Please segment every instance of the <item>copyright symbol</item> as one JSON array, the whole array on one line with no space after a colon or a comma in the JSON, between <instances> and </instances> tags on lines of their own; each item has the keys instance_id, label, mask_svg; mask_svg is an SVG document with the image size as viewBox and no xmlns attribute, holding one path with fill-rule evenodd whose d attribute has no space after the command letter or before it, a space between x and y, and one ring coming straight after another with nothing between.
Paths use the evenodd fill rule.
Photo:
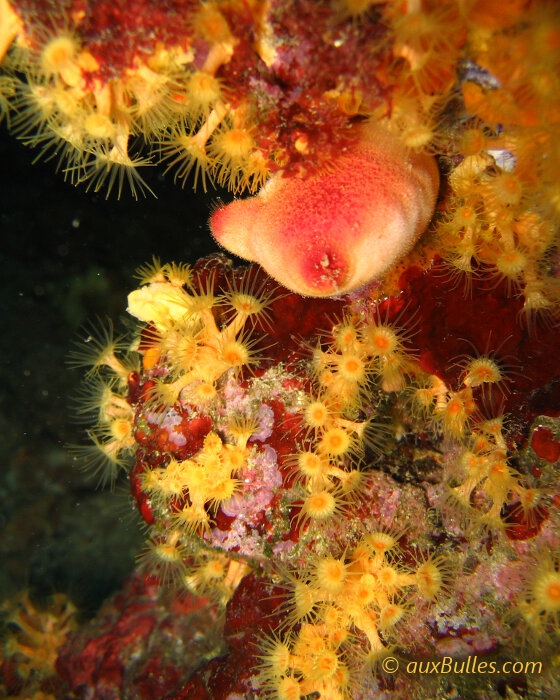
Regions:
<instances>
[{"instance_id":1,"label":"copyright symbol","mask_svg":"<svg viewBox=\"0 0 560 700\"><path fill-rule=\"evenodd\" d=\"M382 667L383 671L390 674L394 674L399 668L399 663L397 658L390 656L386 656L382 661Z\"/></svg>"}]
</instances>

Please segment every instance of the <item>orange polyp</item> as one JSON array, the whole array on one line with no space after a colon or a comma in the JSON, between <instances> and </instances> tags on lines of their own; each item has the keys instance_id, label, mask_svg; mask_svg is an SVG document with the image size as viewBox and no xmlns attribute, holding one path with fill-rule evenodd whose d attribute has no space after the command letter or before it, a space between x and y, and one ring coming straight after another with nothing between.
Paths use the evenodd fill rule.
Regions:
<instances>
[{"instance_id":1,"label":"orange polyp","mask_svg":"<svg viewBox=\"0 0 560 700\"><path fill-rule=\"evenodd\" d=\"M497 205L515 205L519 203L522 195L522 186L518 178L515 174L505 172L489 180L488 183L492 194L491 196L497 200Z\"/></svg>"},{"instance_id":2,"label":"orange polyp","mask_svg":"<svg viewBox=\"0 0 560 700\"><path fill-rule=\"evenodd\" d=\"M547 626L548 622L552 624L552 628L557 630L560 623L560 577L558 553L546 553L540 560L535 562L535 570L527 590L528 602L538 616L538 620L541 627L541 633L550 630Z\"/></svg>"},{"instance_id":3,"label":"orange polyp","mask_svg":"<svg viewBox=\"0 0 560 700\"><path fill-rule=\"evenodd\" d=\"M516 281L528 264L528 260L526 255L521 250L513 249L514 250L507 251L499 255L496 260L496 268L505 278L511 281Z\"/></svg>"},{"instance_id":4,"label":"orange polyp","mask_svg":"<svg viewBox=\"0 0 560 700\"><path fill-rule=\"evenodd\" d=\"M382 353L390 348L391 344L390 340L385 336L381 334L377 334L373 340L373 344L376 349L382 352Z\"/></svg>"},{"instance_id":5,"label":"orange polyp","mask_svg":"<svg viewBox=\"0 0 560 700\"><path fill-rule=\"evenodd\" d=\"M470 388L467 388L459 392L451 392L448 400L445 406L438 408L436 412L442 419L442 427L445 434L451 437L462 438L469 420L475 408Z\"/></svg>"},{"instance_id":6,"label":"orange polyp","mask_svg":"<svg viewBox=\"0 0 560 700\"><path fill-rule=\"evenodd\" d=\"M560 582L553 582L547 587L546 592L548 600L554 605L557 605L560 609Z\"/></svg>"},{"instance_id":7,"label":"orange polyp","mask_svg":"<svg viewBox=\"0 0 560 700\"><path fill-rule=\"evenodd\" d=\"M368 350L375 358L386 357L400 350L400 343L396 331L389 326L384 324L377 325L372 324L365 327L365 332L366 342Z\"/></svg>"},{"instance_id":8,"label":"orange polyp","mask_svg":"<svg viewBox=\"0 0 560 700\"><path fill-rule=\"evenodd\" d=\"M336 653L330 650L324 650L318 657L315 662L312 676L316 680L322 680L330 678L336 672L338 665L338 659Z\"/></svg>"},{"instance_id":9,"label":"orange polyp","mask_svg":"<svg viewBox=\"0 0 560 700\"><path fill-rule=\"evenodd\" d=\"M314 520L324 520L333 515L336 511L336 500L332 493L326 491L322 491L313 494L307 498L300 514L304 520L308 520L310 518Z\"/></svg>"},{"instance_id":10,"label":"orange polyp","mask_svg":"<svg viewBox=\"0 0 560 700\"><path fill-rule=\"evenodd\" d=\"M349 452L352 445L352 443L347 433L343 429L334 427L324 432L318 447L321 453L330 455L333 457L341 457Z\"/></svg>"},{"instance_id":11,"label":"orange polyp","mask_svg":"<svg viewBox=\"0 0 560 700\"><path fill-rule=\"evenodd\" d=\"M366 376L364 363L359 356L352 353L344 353L337 363L338 371L346 383L357 385L362 382L363 382Z\"/></svg>"},{"instance_id":12,"label":"orange polyp","mask_svg":"<svg viewBox=\"0 0 560 700\"><path fill-rule=\"evenodd\" d=\"M331 557L327 557L319 560L316 565L315 576L318 586L331 594L336 594L342 591L347 575L347 568L343 561Z\"/></svg>"},{"instance_id":13,"label":"orange polyp","mask_svg":"<svg viewBox=\"0 0 560 700\"><path fill-rule=\"evenodd\" d=\"M467 373L463 382L465 386L476 387L484 383L496 383L501 381L503 377L498 365L491 359L487 357L480 357L471 362L467 369Z\"/></svg>"},{"instance_id":14,"label":"orange polyp","mask_svg":"<svg viewBox=\"0 0 560 700\"><path fill-rule=\"evenodd\" d=\"M240 366L246 364L248 360L248 353L244 345L236 341L231 341L222 347L222 359L229 365L233 367Z\"/></svg>"}]
</instances>

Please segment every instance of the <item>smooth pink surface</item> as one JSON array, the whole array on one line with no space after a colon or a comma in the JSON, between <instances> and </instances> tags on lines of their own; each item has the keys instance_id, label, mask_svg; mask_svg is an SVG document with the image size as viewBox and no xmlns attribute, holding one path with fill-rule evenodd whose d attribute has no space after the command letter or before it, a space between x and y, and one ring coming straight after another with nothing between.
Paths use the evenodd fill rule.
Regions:
<instances>
[{"instance_id":1,"label":"smooth pink surface","mask_svg":"<svg viewBox=\"0 0 560 700\"><path fill-rule=\"evenodd\" d=\"M425 228L433 212L440 179L433 157L410 153L396 138L377 127L361 127L359 140L322 172L306 178L274 176L256 197L235 201L215 211L210 221L212 233L221 245L236 255L260 263L269 274L286 287L303 295L328 296L351 291L380 276L409 251Z\"/></svg>"}]
</instances>

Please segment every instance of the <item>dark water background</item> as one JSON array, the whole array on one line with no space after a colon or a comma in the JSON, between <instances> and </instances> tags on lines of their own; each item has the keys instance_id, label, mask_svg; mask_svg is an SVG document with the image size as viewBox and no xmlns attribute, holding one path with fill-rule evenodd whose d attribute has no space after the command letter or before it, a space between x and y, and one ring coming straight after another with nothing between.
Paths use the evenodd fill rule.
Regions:
<instances>
[{"instance_id":1,"label":"dark water background","mask_svg":"<svg viewBox=\"0 0 560 700\"><path fill-rule=\"evenodd\" d=\"M64 182L62 173L55 174L56 161L31 164L37 154L8 135L5 123L0 126L0 593L0 601L28 586L36 593L66 592L86 612L92 612L130 571L143 538L123 480L113 493L96 490L95 483L76 468L64 444L84 442L83 427L72 421L70 396L75 394L82 376L64 365L68 350L83 324L97 316L113 318L117 330L126 308L126 295L135 287L134 270L157 254L163 261L191 262L217 249L208 232L208 212L219 193L197 193L174 186L172 174L163 177L161 167L145 168L143 175L159 199L150 196L136 203L127 191L119 202L114 193L107 201L103 192L96 194Z\"/></svg>"}]
</instances>

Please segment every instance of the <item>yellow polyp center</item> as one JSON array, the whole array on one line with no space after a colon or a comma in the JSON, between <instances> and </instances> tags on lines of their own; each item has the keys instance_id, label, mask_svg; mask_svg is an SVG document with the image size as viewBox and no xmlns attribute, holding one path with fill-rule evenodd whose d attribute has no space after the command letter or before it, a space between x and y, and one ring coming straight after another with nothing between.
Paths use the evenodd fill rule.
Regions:
<instances>
[{"instance_id":1,"label":"yellow polyp center","mask_svg":"<svg viewBox=\"0 0 560 700\"><path fill-rule=\"evenodd\" d=\"M345 378L351 381L359 381L363 376L363 364L360 358L353 355L343 356L341 366L340 365L341 372Z\"/></svg>"},{"instance_id":2,"label":"yellow polyp center","mask_svg":"<svg viewBox=\"0 0 560 700\"><path fill-rule=\"evenodd\" d=\"M546 592L548 599L556 606L560 606L560 582L556 582L551 584L547 587Z\"/></svg>"},{"instance_id":3,"label":"yellow polyp center","mask_svg":"<svg viewBox=\"0 0 560 700\"><path fill-rule=\"evenodd\" d=\"M532 508L539 500L539 495L537 489L527 489L522 493L521 497L521 501L525 508Z\"/></svg>"},{"instance_id":4,"label":"yellow polyp center","mask_svg":"<svg viewBox=\"0 0 560 700\"><path fill-rule=\"evenodd\" d=\"M419 578L421 578L424 585L427 586L432 586L434 582L434 580L430 572L425 570L426 571L420 572L419 573Z\"/></svg>"},{"instance_id":5,"label":"yellow polyp center","mask_svg":"<svg viewBox=\"0 0 560 700\"><path fill-rule=\"evenodd\" d=\"M426 597L434 597L438 593L442 586L442 578L441 573L437 567L432 562L428 561L421 565L417 572L419 589Z\"/></svg>"},{"instance_id":6,"label":"yellow polyp center","mask_svg":"<svg viewBox=\"0 0 560 700\"><path fill-rule=\"evenodd\" d=\"M222 447L222 441L218 434L212 431L213 432L208 433L204 440L204 451L208 453L212 452L216 453L220 451Z\"/></svg>"},{"instance_id":7,"label":"yellow polyp center","mask_svg":"<svg viewBox=\"0 0 560 700\"><path fill-rule=\"evenodd\" d=\"M447 408L447 412L451 417L455 418L461 415L464 409L463 403L460 399L456 398L449 401Z\"/></svg>"},{"instance_id":8,"label":"yellow polyp center","mask_svg":"<svg viewBox=\"0 0 560 700\"><path fill-rule=\"evenodd\" d=\"M188 525L195 526L204 523L208 522L208 515L204 509L196 506L188 506L181 511L181 521Z\"/></svg>"},{"instance_id":9,"label":"yellow polyp center","mask_svg":"<svg viewBox=\"0 0 560 700\"><path fill-rule=\"evenodd\" d=\"M460 208L457 212L457 221L463 225L468 225L473 223L476 219L476 215L474 211L471 207L466 206Z\"/></svg>"},{"instance_id":10,"label":"yellow polyp center","mask_svg":"<svg viewBox=\"0 0 560 700\"><path fill-rule=\"evenodd\" d=\"M348 638L348 632L344 629L336 629L331 633L331 637L333 645L337 647L341 644ZM337 676L340 672L340 668L337 672Z\"/></svg>"},{"instance_id":11,"label":"yellow polyp center","mask_svg":"<svg viewBox=\"0 0 560 700\"><path fill-rule=\"evenodd\" d=\"M306 423L313 427L320 427L325 423L328 417L328 412L326 406L319 402L314 402L307 407L305 414Z\"/></svg>"},{"instance_id":12,"label":"yellow polyp center","mask_svg":"<svg viewBox=\"0 0 560 700\"><path fill-rule=\"evenodd\" d=\"M300 634L300 641L304 642L309 651L310 655L319 655L324 649L324 641L321 636L317 634L312 626L309 626L307 630L307 635L304 631L303 635Z\"/></svg>"},{"instance_id":13,"label":"yellow polyp center","mask_svg":"<svg viewBox=\"0 0 560 700\"><path fill-rule=\"evenodd\" d=\"M344 327L339 330L335 337L337 343L341 348L348 347L356 340L356 334L355 330L353 326Z\"/></svg>"},{"instance_id":14,"label":"yellow polyp center","mask_svg":"<svg viewBox=\"0 0 560 700\"><path fill-rule=\"evenodd\" d=\"M360 584L352 591L352 595L360 606L365 606L373 600L374 594L374 590L371 585Z\"/></svg>"},{"instance_id":15,"label":"yellow polyp center","mask_svg":"<svg viewBox=\"0 0 560 700\"><path fill-rule=\"evenodd\" d=\"M397 575L395 570L389 567L386 567L380 570L378 574L379 580L381 584L387 587L395 585Z\"/></svg>"},{"instance_id":16,"label":"yellow polyp center","mask_svg":"<svg viewBox=\"0 0 560 700\"><path fill-rule=\"evenodd\" d=\"M481 427L486 433L495 437L496 438L500 438L503 425L503 420L500 416L497 419L485 421L481 423Z\"/></svg>"},{"instance_id":17,"label":"yellow polyp center","mask_svg":"<svg viewBox=\"0 0 560 700\"><path fill-rule=\"evenodd\" d=\"M220 145L225 153L235 158L242 158L247 157L251 150L254 142L248 132L242 129L233 129L223 134Z\"/></svg>"},{"instance_id":18,"label":"yellow polyp center","mask_svg":"<svg viewBox=\"0 0 560 700\"><path fill-rule=\"evenodd\" d=\"M372 348L373 354L382 355L387 355L394 351L397 343L395 335L389 328L381 327L373 327L369 333L369 338Z\"/></svg>"},{"instance_id":19,"label":"yellow polyp center","mask_svg":"<svg viewBox=\"0 0 560 700\"><path fill-rule=\"evenodd\" d=\"M41 58L41 63L44 71L49 74L53 74L60 73L70 65L74 57L76 48L74 42L68 37L57 37L47 43L43 50Z\"/></svg>"},{"instance_id":20,"label":"yellow polyp center","mask_svg":"<svg viewBox=\"0 0 560 700\"><path fill-rule=\"evenodd\" d=\"M206 399L213 398L217 393L215 388L211 383L203 382L198 386L196 391L198 396L202 399Z\"/></svg>"},{"instance_id":21,"label":"yellow polyp center","mask_svg":"<svg viewBox=\"0 0 560 700\"><path fill-rule=\"evenodd\" d=\"M549 570L542 573L535 583L533 589L536 602L540 609L543 611L556 613L560 611L560 573Z\"/></svg>"},{"instance_id":22,"label":"yellow polyp center","mask_svg":"<svg viewBox=\"0 0 560 700\"><path fill-rule=\"evenodd\" d=\"M318 381L322 386L327 387L333 383L334 379L334 374L328 370L323 371L318 377Z\"/></svg>"},{"instance_id":23,"label":"yellow polyp center","mask_svg":"<svg viewBox=\"0 0 560 700\"><path fill-rule=\"evenodd\" d=\"M132 426L130 422L126 420L122 419L115 419L111 424L111 432L114 437L119 440L125 439L131 435L132 430Z\"/></svg>"},{"instance_id":24,"label":"yellow polyp center","mask_svg":"<svg viewBox=\"0 0 560 700\"><path fill-rule=\"evenodd\" d=\"M335 652L327 650L320 654L316 660L314 667L314 675L316 680L323 680L331 677L335 672L338 666L338 660Z\"/></svg>"},{"instance_id":25,"label":"yellow polyp center","mask_svg":"<svg viewBox=\"0 0 560 700\"><path fill-rule=\"evenodd\" d=\"M393 626L402 618L403 614L403 610L395 605L388 605L381 611L380 618L380 622L383 627L389 627Z\"/></svg>"},{"instance_id":26,"label":"yellow polyp center","mask_svg":"<svg viewBox=\"0 0 560 700\"><path fill-rule=\"evenodd\" d=\"M335 511L335 499L329 492L323 491L312 495L308 498L305 504L305 510L312 518L321 519L329 517Z\"/></svg>"},{"instance_id":27,"label":"yellow polyp center","mask_svg":"<svg viewBox=\"0 0 560 700\"><path fill-rule=\"evenodd\" d=\"M390 345L389 339L383 335L379 335L374 338L374 344L376 348L383 350L387 349Z\"/></svg>"},{"instance_id":28,"label":"yellow polyp center","mask_svg":"<svg viewBox=\"0 0 560 700\"><path fill-rule=\"evenodd\" d=\"M324 433L321 439L320 446L320 451L335 456L340 456L346 453L350 445L350 441L348 436L345 431L339 428L332 428Z\"/></svg>"},{"instance_id":29,"label":"yellow polyp center","mask_svg":"<svg viewBox=\"0 0 560 700\"><path fill-rule=\"evenodd\" d=\"M245 459L242 449L235 449L229 451L227 455L228 463L232 471L235 472L239 470L244 465Z\"/></svg>"},{"instance_id":30,"label":"yellow polyp center","mask_svg":"<svg viewBox=\"0 0 560 700\"><path fill-rule=\"evenodd\" d=\"M204 455L204 467L212 473L218 472L221 467L221 459L219 455L215 454Z\"/></svg>"},{"instance_id":31,"label":"yellow polyp center","mask_svg":"<svg viewBox=\"0 0 560 700\"><path fill-rule=\"evenodd\" d=\"M517 235L519 242L522 246L533 254L539 254L545 251L552 243L555 235L555 231L554 227L544 221L534 213L531 212L521 215L519 219L515 224L514 229Z\"/></svg>"},{"instance_id":32,"label":"yellow polyp center","mask_svg":"<svg viewBox=\"0 0 560 700\"><path fill-rule=\"evenodd\" d=\"M326 559L319 562L317 569L317 579L320 587L330 593L336 594L341 591L346 577L346 568L343 563L335 559Z\"/></svg>"},{"instance_id":33,"label":"yellow polyp center","mask_svg":"<svg viewBox=\"0 0 560 700\"><path fill-rule=\"evenodd\" d=\"M229 366L233 367L240 366L247 363L248 359L248 353L245 347L240 342L232 341L224 346L222 350L222 358Z\"/></svg>"},{"instance_id":34,"label":"yellow polyp center","mask_svg":"<svg viewBox=\"0 0 560 700\"><path fill-rule=\"evenodd\" d=\"M465 385L475 387L483 383L492 383L499 382L501 378L501 374L497 365L489 359L481 359L473 362L465 380Z\"/></svg>"},{"instance_id":35,"label":"yellow polyp center","mask_svg":"<svg viewBox=\"0 0 560 700\"><path fill-rule=\"evenodd\" d=\"M370 547L375 551L379 553L383 553L387 551L393 547L395 543L393 538L388 535L376 535L374 536L370 535L367 541Z\"/></svg>"},{"instance_id":36,"label":"yellow polyp center","mask_svg":"<svg viewBox=\"0 0 560 700\"><path fill-rule=\"evenodd\" d=\"M493 382L498 381L499 377L493 369L489 367L479 367L474 374L477 376L479 380L487 382Z\"/></svg>"},{"instance_id":37,"label":"yellow polyp center","mask_svg":"<svg viewBox=\"0 0 560 700\"><path fill-rule=\"evenodd\" d=\"M308 614L313 608L314 604L313 595L308 586L303 583L298 581L294 589L294 602L297 615L301 618Z\"/></svg>"},{"instance_id":38,"label":"yellow polyp center","mask_svg":"<svg viewBox=\"0 0 560 700\"><path fill-rule=\"evenodd\" d=\"M232 295L231 304L235 310L250 315L259 313L263 307L257 298L247 294L240 294Z\"/></svg>"},{"instance_id":39,"label":"yellow polyp center","mask_svg":"<svg viewBox=\"0 0 560 700\"><path fill-rule=\"evenodd\" d=\"M509 476L509 471L507 465L504 463L500 462L491 466L489 473L489 477L492 482L496 484L500 484L506 482Z\"/></svg>"},{"instance_id":40,"label":"yellow polyp center","mask_svg":"<svg viewBox=\"0 0 560 700\"><path fill-rule=\"evenodd\" d=\"M220 87L218 81L211 75L203 72L193 73L188 82L188 90L193 93L197 101L201 103L208 104L218 99L220 95Z\"/></svg>"},{"instance_id":41,"label":"yellow polyp center","mask_svg":"<svg viewBox=\"0 0 560 700\"><path fill-rule=\"evenodd\" d=\"M404 137L404 141L409 148L419 149L428 145L433 137L433 132L427 125L417 125L406 130Z\"/></svg>"},{"instance_id":42,"label":"yellow polyp center","mask_svg":"<svg viewBox=\"0 0 560 700\"><path fill-rule=\"evenodd\" d=\"M527 259L525 255L520 250L515 250L504 253L497 258L496 265L497 269L505 275L508 276L516 276L526 267Z\"/></svg>"},{"instance_id":43,"label":"yellow polyp center","mask_svg":"<svg viewBox=\"0 0 560 700\"><path fill-rule=\"evenodd\" d=\"M175 562L180 560L180 554L175 546L171 544L165 543L160 543L155 549L156 554L162 561Z\"/></svg>"},{"instance_id":44,"label":"yellow polyp center","mask_svg":"<svg viewBox=\"0 0 560 700\"><path fill-rule=\"evenodd\" d=\"M202 573L204 578L208 580L217 579L222 578L224 574L224 567L222 563L218 560L214 560L209 562L205 565Z\"/></svg>"},{"instance_id":45,"label":"yellow polyp center","mask_svg":"<svg viewBox=\"0 0 560 700\"><path fill-rule=\"evenodd\" d=\"M236 489L236 484L234 480L230 479L226 479L216 484L212 487L212 494L215 500L221 501L225 501L230 499L233 495Z\"/></svg>"},{"instance_id":46,"label":"yellow polyp center","mask_svg":"<svg viewBox=\"0 0 560 700\"><path fill-rule=\"evenodd\" d=\"M348 668L342 666L337 669L334 677L339 686L343 688L347 686L348 682L349 682L350 676Z\"/></svg>"},{"instance_id":47,"label":"yellow polyp center","mask_svg":"<svg viewBox=\"0 0 560 700\"><path fill-rule=\"evenodd\" d=\"M497 177L496 188L496 194L500 202L507 205L510 204L517 204L521 197L521 185L518 179L514 174L507 173Z\"/></svg>"},{"instance_id":48,"label":"yellow polyp center","mask_svg":"<svg viewBox=\"0 0 560 700\"><path fill-rule=\"evenodd\" d=\"M298 465L303 474L310 476L314 476L321 472L321 459L317 454L307 452L305 453L301 453L298 458Z\"/></svg>"},{"instance_id":49,"label":"yellow polyp center","mask_svg":"<svg viewBox=\"0 0 560 700\"><path fill-rule=\"evenodd\" d=\"M284 643L276 642L271 652L267 657L270 661L270 664L272 668L281 673L290 665L290 650Z\"/></svg>"}]
</instances>

